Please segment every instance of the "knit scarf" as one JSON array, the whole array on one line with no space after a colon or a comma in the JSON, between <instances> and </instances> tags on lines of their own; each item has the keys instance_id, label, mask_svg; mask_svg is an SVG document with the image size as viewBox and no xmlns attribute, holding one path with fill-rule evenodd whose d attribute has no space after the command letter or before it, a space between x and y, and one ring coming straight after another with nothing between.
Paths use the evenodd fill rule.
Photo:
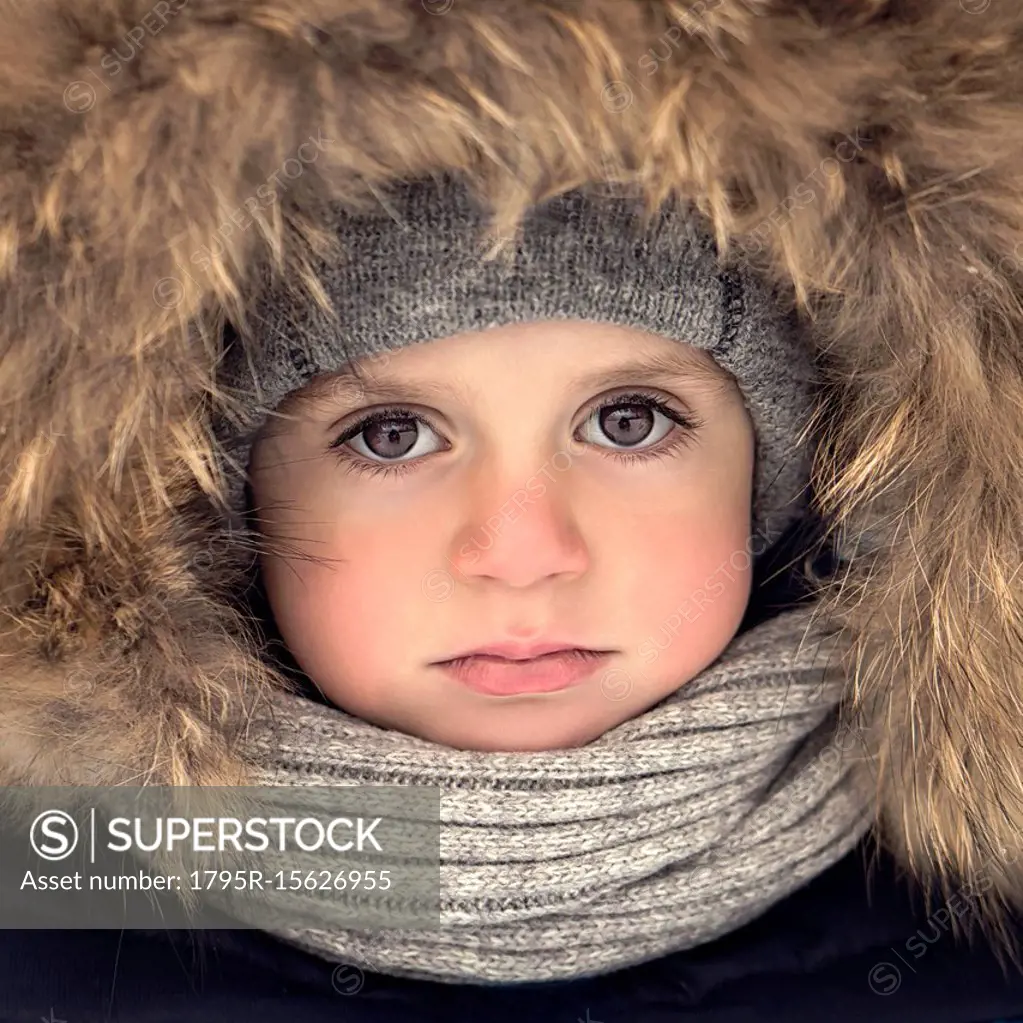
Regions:
<instances>
[{"instance_id":1,"label":"knit scarf","mask_svg":"<svg viewBox=\"0 0 1023 1023\"><path fill-rule=\"evenodd\" d=\"M716 662L654 707L579 748L546 752L463 752L373 725L291 693L276 695L272 716L249 734L250 752L261 767L261 784L299 786L371 785L440 787L440 929L347 929L325 917L321 926L266 926L267 931L330 960L396 976L451 982L500 983L564 980L611 971L710 941L750 921L845 855L870 827L872 792L866 760L838 727L838 705L843 689L841 673L830 661L836 637L820 630L805 607L783 613L737 636ZM280 910L302 893L279 892Z\"/></svg>"}]
</instances>

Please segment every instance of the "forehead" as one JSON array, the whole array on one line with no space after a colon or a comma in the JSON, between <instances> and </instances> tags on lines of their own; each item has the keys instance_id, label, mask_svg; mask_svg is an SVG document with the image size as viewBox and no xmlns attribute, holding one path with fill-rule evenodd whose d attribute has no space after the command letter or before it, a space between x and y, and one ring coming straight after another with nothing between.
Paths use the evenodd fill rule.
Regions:
<instances>
[{"instance_id":1,"label":"forehead","mask_svg":"<svg viewBox=\"0 0 1023 1023\"><path fill-rule=\"evenodd\" d=\"M339 403L364 399L428 402L450 397L454 389L453 380L443 376L446 350L438 345L427 360L419 360L414 373L402 364L401 354L408 349L363 358L350 363L333 372L318 375L300 389L289 394L279 407L282 412L296 412L314 403L334 402ZM661 385L685 381L721 389L734 389L736 379L704 351L683 343L669 342L670 346L653 352L625 353L594 370L580 369L565 373L565 383L575 388L597 390L630 382L636 384Z\"/></svg>"}]
</instances>

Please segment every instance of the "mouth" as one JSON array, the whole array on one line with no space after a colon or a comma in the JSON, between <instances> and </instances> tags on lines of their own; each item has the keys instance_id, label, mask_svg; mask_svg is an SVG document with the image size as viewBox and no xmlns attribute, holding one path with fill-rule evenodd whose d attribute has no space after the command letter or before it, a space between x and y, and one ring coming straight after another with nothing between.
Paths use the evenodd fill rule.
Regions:
<instances>
[{"instance_id":1,"label":"mouth","mask_svg":"<svg viewBox=\"0 0 1023 1023\"><path fill-rule=\"evenodd\" d=\"M527 657L514 657L487 652L474 652L435 664L450 677L473 690L487 695L506 696L557 691L584 683L606 664L612 655L612 651L562 647L551 651Z\"/></svg>"}]
</instances>

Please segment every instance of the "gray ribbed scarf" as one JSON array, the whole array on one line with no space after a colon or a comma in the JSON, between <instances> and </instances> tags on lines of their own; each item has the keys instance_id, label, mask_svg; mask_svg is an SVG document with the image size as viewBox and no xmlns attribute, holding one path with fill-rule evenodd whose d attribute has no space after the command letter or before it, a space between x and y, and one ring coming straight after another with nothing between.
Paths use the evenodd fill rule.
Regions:
<instances>
[{"instance_id":1,"label":"gray ribbed scarf","mask_svg":"<svg viewBox=\"0 0 1023 1023\"><path fill-rule=\"evenodd\" d=\"M339 710L286 693L275 698L272 725L256 729L249 740L265 775L260 783L276 785L420 785L441 787L441 930L346 930L324 921L323 928L274 928L273 933L330 960L388 974L449 982L514 982L560 980L611 971L709 941L748 922L845 855L870 827L872 790L864 760L838 732L835 711L844 686L837 665L827 663L835 648L802 608L784 613L736 637L718 661L656 706L581 748L548 752L506 753L460 751L363 722ZM275 894L286 910L291 893Z\"/></svg>"}]
</instances>

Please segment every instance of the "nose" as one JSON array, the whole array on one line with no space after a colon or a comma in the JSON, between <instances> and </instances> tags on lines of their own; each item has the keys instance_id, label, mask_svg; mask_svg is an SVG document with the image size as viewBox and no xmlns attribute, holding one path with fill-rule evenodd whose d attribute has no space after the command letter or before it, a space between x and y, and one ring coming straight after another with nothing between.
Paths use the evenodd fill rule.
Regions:
<instances>
[{"instance_id":1,"label":"nose","mask_svg":"<svg viewBox=\"0 0 1023 1023\"><path fill-rule=\"evenodd\" d=\"M530 477L525 484L509 484L507 473L479 487L472 496L472 506L462 529L458 531L450 560L459 573L466 578L492 579L514 588L526 588L544 580L576 578L589 567L589 553L580 531L569 470Z\"/></svg>"}]
</instances>

